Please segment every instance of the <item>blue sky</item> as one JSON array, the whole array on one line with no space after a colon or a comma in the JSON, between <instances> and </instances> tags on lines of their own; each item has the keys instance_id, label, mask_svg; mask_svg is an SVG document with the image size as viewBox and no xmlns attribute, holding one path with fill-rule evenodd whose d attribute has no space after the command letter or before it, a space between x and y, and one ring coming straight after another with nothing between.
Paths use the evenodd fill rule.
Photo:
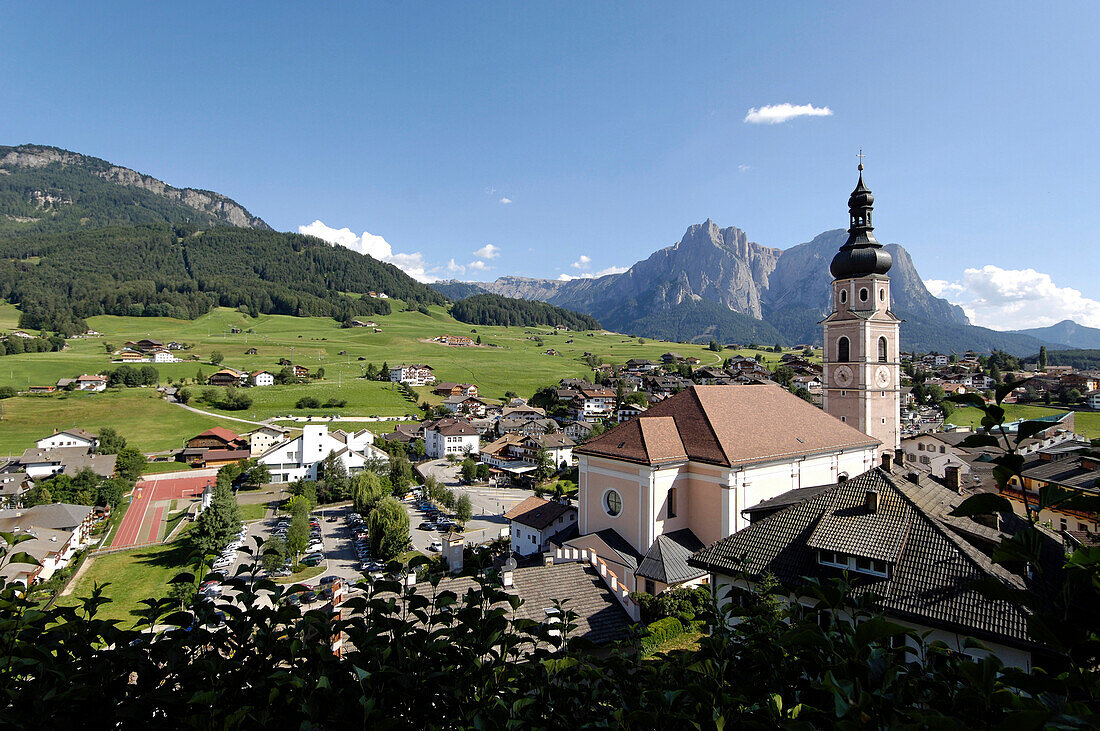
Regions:
<instances>
[{"instance_id":1,"label":"blue sky","mask_svg":"<svg viewBox=\"0 0 1100 731\"><path fill-rule=\"evenodd\" d=\"M179 185L212 189L231 196L280 230L313 229L378 254L422 277L490 279L502 274L577 276L626 266L679 239L688 225L706 220L741 227L753 241L785 248L846 224L846 198L855 181L856 151L864 148L880 241L905 244L934 290L966 306L978 323L1005 328L1048 324L1066 316L1100 327L1100 290L1092 257L1100 227L1100 151L1096 142L1100 9L1095 3L920 3L916 9L893 3L797 3L743 7L719 3L314 3L294 9L266 3L112 3L108 11L83 3L8 4L0 13L5 92L0 105L0 144L49 143L111 160ZM745 121L750 110L785 104L831 111L772 124Z\"/></svg>"}]
</instances>

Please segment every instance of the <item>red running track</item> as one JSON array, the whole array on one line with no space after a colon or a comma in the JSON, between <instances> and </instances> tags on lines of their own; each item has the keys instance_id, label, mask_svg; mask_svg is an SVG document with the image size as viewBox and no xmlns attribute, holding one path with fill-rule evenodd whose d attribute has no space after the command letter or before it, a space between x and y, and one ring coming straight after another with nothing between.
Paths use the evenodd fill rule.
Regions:
<instances>
[{"instance_id":1,"label":"red running track","mask_svg":"<svg viewBox=\"0 0 1100 731\"><path fill-rule=\"evenodd\" d=\"M164 479L152 478L138 482L134 489L131 502L111 543L111 548L119 548L137 545L142 542L141 529L149 509L154 509L154 523L147 536L149 541L156 541L164 511L163 507L158 508L154 504L159 502L200 496L206 486L213 481L214 477L195 477Z\"/></svg>"}]
</instances>

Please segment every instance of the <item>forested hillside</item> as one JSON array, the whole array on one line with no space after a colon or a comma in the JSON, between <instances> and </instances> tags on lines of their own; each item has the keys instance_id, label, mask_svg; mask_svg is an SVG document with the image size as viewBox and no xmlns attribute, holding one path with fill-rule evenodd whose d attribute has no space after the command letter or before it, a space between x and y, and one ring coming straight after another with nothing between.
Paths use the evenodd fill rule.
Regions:
<instances>
[{"instance_id":1,"label":"forested hillside","mask_svg":"<svg viewBox=\"0 0 1100 731\"><path fill-rule=\"evenodd\" d=\"M1052 365L1066 365L1083 370L1100 370L1100 349L1083 349L1081 350L1055 350L1047 352L1047 364ZM1038 354L1034 354L1024 360L1033 363L1038 361Z\"/></svg>"},{"instance_id":2,"label":"forested hillside","mask_svg":"<svg viewBox=\"0 0 1100 731\"><path fill-rule=\"evenodd\" d=\"M73 334L86 328L83 319L94 315L167 316L191 320L217 306L239 308L251 314L279 314L340 318L390 313L389 301L361 296L368 291L384 292L392 298L423 304L444 304L443 295L415 281L394 266L308 236L230 227L194 232L187 226L148 225L135 227L112 227L67 233L0 240L0 297L18 304L22 310L21 327Z\"/></svg>"},{"instance_id":3,"label":"forested hillside","mask_svg":"<svg viewBox=\"0 0 1100 731\"><path fill-rule=\"evenodd\" d=\"M157 179L100 159L49 146L21 145L17 147L0 146L0 236L14 236L97 228L107 226L188 222L200 228L227 225L271 230L266 223L226 196L210 191L188 188L175 188Z\"/></svg>"},{"instance_id":4,"label":"forested hillside","mask_svg":"<svg viewBox=\"0 0 1100 731\"><path fill-rule=\"evenodd\" d=\"M572 330L596 330L601 328L600 323L590 316L577 313L541 302L508 298L491 294L480 294L455 302L450 313L457 320L472 324L510 326L565 326Z\"/></svg>"}]
</instances>

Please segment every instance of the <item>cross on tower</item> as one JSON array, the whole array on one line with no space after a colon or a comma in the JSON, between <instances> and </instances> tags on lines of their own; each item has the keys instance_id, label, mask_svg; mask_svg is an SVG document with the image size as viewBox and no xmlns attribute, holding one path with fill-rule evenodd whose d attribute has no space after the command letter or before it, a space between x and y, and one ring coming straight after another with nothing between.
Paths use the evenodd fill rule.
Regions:
<instances>
[{"instance_id":1,"label":"cross on tower","mask_svg":"<svg viewBox=\"0 0 1100 731\"><path fill-rule=\"evenodd\" d=\"M861 172L864 168L862 162L863 158L866 157L862 152L861 147L857 156L860 161L857 169Z\"/></svg>"}]
</instances>

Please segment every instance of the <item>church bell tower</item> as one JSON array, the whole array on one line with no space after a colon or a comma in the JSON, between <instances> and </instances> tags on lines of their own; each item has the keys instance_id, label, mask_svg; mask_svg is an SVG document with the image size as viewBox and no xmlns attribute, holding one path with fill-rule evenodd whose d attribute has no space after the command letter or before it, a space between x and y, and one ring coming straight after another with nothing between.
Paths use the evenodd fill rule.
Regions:
<instances>
[{"instance_id":1,"label":"church bell tower","mask_svg":"<svg viewBox=\"0 0 1100 731\"><path fill-rule=\"evenodd\" d=\"M832 313L823 321L824 333L823 406L826 412L882 442L882 451L895 451L900 445L900 321L890 310L890 281L888 275L893 260L873 235L872 216L874 196L864 183L861 153L859 182L849 198L850 225L847 240L832 260Z\"/></svg>"}]
</instances>

